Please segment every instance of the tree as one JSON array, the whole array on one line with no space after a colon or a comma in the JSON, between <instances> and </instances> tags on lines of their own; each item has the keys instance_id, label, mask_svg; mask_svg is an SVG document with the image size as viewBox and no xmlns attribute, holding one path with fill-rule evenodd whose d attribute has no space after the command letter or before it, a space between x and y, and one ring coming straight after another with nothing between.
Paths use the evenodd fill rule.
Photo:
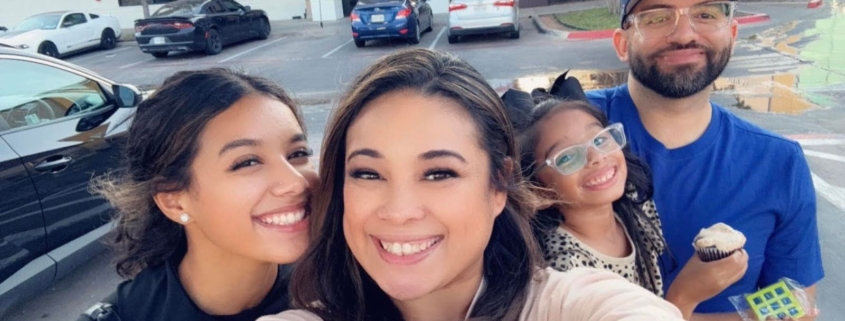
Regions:
<instances>
[{"instance_id":1,"label":"tree","mask_svg":"<svg viewBox=\"0 0 845 321\"><path fill-rule=\"evenodd\" d=\"M621 12L621 5L620 0L606 0L610 12L615 15L619 15Z\"/></svg>"},{"instance_id":2,"label":"tree","mask_svg":"<svg viewBox=\"0 0 845 321\"><path fill-rule=\"evenodd\" d=\"M148 0L140 0L141 5L143 9L144 19L149 18L150 14L149 11L149 7Z\"/></svg>"}]
</instances>

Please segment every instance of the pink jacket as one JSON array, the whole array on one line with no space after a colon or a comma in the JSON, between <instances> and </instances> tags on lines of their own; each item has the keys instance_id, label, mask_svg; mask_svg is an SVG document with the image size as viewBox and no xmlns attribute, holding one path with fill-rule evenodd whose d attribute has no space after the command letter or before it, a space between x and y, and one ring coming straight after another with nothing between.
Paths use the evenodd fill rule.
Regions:
<instances>
[{"instance_id":1,"label":"pink jacket","mask_svg":"<svg viewBox=\"0 0 845 321\"><path fill-rule=\"evenodd\" d=\"M559 272L549 268L538 271L530 286L526 305L520 314L519 321L660 321L664 320L679 321L683 320L681 313L675 306L641 287L626 280L614 273L602 270L589 268L578 268L565 272ZM261 317L257 321L322 321L318 316L304 310L289 310L276 315ZM473 301L473 305L483 291L484 283L483 281Z\"/></svg>"}]
</instances>

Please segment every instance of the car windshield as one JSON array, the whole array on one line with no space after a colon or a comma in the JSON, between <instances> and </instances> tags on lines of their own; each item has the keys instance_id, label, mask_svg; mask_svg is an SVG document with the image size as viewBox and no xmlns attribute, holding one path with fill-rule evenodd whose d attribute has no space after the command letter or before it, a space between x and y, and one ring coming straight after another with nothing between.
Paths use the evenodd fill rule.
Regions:
<instances>
[{"instance_id":1,"label":"car windshield","mask_svg":"<svg viewBox=\"0 0 845 321\"><path fill-rule=\"evenodd\" d=\"M160 17L183 16L189 16L199 14L202 6L208 0L184 0L175 2L165 5L156 11L151 17Z\"/></svg>"},{"instance_id":2,"label":"car windshield","mask_svg":"<svg viewBox=\"0 0 845 321\"><path fill-rule=\"evenodd\" d=\"M14 30L17 31L28 31L40 29L56 29L59 23L61 16L60 14L52 14L50 15L43 15L33 16L25 20L17 26Z\"/></svg>"},{"instance_id":3,"label":"car windshield","mask_svg":"<svg viewBox=\"0 0 845 321\"><path fill-rule=\"evenodd\" d=\"M403 1L399 0L360 0L356 3L359 5L370 5L377 4L396 3L400 3Z\"/></svg>"}]
</instances>

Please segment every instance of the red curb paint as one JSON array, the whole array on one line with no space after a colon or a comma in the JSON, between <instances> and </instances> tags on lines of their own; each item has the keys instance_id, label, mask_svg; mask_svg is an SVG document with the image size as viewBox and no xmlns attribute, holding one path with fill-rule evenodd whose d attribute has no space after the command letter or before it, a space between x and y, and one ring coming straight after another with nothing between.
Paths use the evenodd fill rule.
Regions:
<instances>
[{"instance_id":1,"label":"red curb paint","mask_svg":"<svg viewBox=\"0 0 845 321\"><path fill-rule=\"evenodd\" d=\"M606 29L608 30L585 31L579 31L569 32L568 37L567 35L567 40L587 40L600 39L611 38L616 30L614 29Z\"/></svg>"},{"instance_id":2,"label":"red curb paint","mask_svg":"<svg viewBox=\"0 0 845 321\"><path fill-rule=\"evenodd\" d=\"M810 0L807 7L809 9L813 9L821 7L823 5L823 1L821 0Z\"/></svg>"},{"instance_id":3,"label":"red curb paint","mask_svg":"<svg viewBox=\"0 0 845 321\"><path fill-rule=\"evenodd\" d=\"M569 40L591 40L611 38L616 30L614 29L605 29L607 30L585 31L577 31L569 32L566 39ZM755 14L749 16L739 17L735 19L740 25L769 21L772 19L766 14ZM811 0L811 2L816 1L821 2L821 0Z\"/></svg>"}]
</instances>

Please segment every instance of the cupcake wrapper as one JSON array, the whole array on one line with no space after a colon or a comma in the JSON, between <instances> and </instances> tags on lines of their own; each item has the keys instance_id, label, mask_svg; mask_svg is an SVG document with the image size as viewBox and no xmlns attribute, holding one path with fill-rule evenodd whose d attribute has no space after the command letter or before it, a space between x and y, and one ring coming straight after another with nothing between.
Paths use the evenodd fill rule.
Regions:
<instances>
[{"instance_id":1,"label":"cupcake wrapper","mask_svg":"<svg viewBox=\"0 0 845 321\"><path fill-rule=\"evenodd\" d=\"M716 261L727 257L733 254L737 250L729 251L721 251L713 247L704 248L698 249L696 251L699 257L703 262L707 262Z\"/></svg>"}]
</instances>

